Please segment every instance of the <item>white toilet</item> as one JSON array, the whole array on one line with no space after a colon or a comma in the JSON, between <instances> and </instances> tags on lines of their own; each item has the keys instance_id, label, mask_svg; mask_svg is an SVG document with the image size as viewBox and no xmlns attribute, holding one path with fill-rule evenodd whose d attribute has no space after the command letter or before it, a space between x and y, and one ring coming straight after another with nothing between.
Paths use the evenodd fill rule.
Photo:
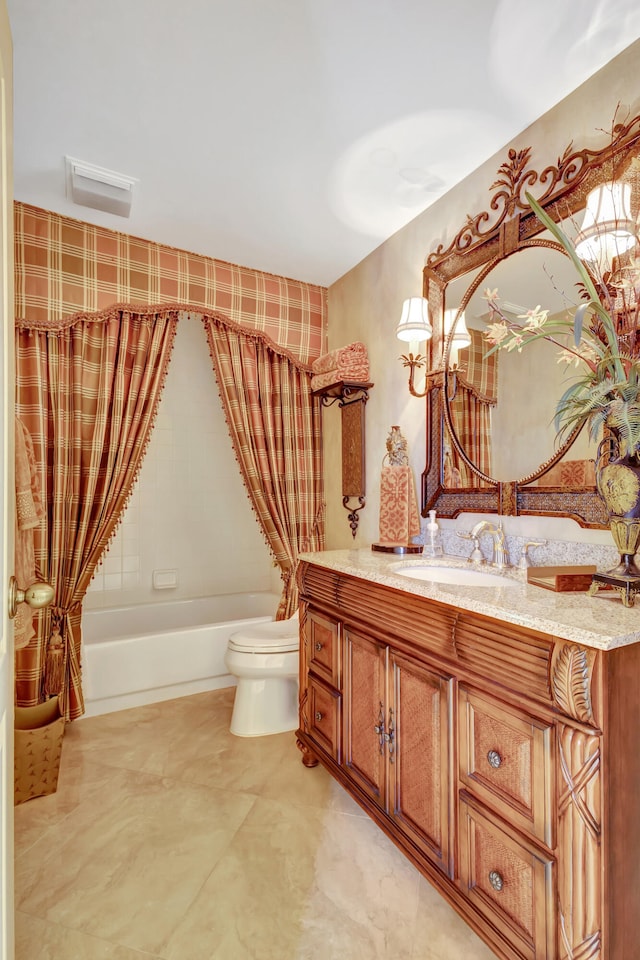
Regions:
<instances>
[{"instance_id":1,"label":"white toilet","mask_svg":"<svg viewBox=\"0 0 640 960\"><path fill-rule=\"evenodd\" d=\"M295 730L298 726L299 621L297 613L288 620L263 622L248 626L230 636L224 662L230 674L238 679L230 729L231 733L241 737L255 737Z\"/></svg>"}]
</instances>

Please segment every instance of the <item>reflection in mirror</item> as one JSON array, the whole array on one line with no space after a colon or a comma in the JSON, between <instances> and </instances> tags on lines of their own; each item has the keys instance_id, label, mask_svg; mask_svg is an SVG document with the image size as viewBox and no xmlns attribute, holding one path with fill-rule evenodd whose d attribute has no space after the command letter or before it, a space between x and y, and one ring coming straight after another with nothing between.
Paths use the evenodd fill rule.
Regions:
<instances>
[{"instance_id":1,"label":"reflection in mirror","mask_svg":"<svg viewBox=\"0 0 640 960\"><path fill-rule=\"evenodd\" d=\"M446 292L445 333L458 312L456 307L464 304L464 319L471 346L455 350L460 317L455 322L447 360L448 370L458 369L455 377L449 377L448 401L451 424L465 453L479 471L497 481L521 480L533 474L558 451L554 418L557 400L565 390L573 370L558 362L559 347L542 339L520 353L501 351L485 356L490 349L482 335L490 318L484 292L497 290L501 308L507 316L518 317L539 304L552 315L574 311L579 300L575 270L563 251L551 247L535 245L525 248L498 262L486 275L484 270L460 277L448 285ZM447 437L445 441L445 486L464 486L484 483L467 466ZM571 462L595 459L596 447L584 430L570 449ZM549 482L543 476L538 483Z\"/></svg>"}]
</instances>

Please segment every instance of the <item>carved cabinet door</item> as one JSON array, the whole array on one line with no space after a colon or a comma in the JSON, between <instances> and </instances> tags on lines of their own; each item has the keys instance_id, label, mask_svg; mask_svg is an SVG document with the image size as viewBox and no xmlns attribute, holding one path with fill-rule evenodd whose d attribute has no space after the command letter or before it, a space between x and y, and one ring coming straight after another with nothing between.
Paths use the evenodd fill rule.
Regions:
<instances>
[{"instance_id":1,"label":"carved cabinet door","mask_svg":"<svg viewBox=\"0 0 640 960\"><path fill-rule=\"evenodd\" d=\"M385 774L387 735L387 673L388 647L346 627L344 631L344 674L343 678L344 744L343 762L353 782L386 811L387 805L386 778Z\"/></svg>"},{"instance_id":2,"label":"carved cabinet door","mask_svg":"<svg viewBox=\"0 0 640 960\"><path fill-rule=\"evenodd\" d=\"M390 812L417 846L449 876L453 875L450 829L453 805L452 746L451 716L453 689L453 679L392 652L390 658L390 705L393 748L389 752Z\"/></svg>"},{"instance_id":3,"label":"carved cabinet door","mask_svg":"<svg viewBox=\"0 0 640 960\"><path fill-rule=\"evenodd\" d=\"M343 763L353 782L397 821L399 826L432 862L451 877L453 869L450 830L454 808L451 721L453 682L451 678L396 653L385 644L346 627L344 631L344 746Z\"/></svg>"}]
</instances>

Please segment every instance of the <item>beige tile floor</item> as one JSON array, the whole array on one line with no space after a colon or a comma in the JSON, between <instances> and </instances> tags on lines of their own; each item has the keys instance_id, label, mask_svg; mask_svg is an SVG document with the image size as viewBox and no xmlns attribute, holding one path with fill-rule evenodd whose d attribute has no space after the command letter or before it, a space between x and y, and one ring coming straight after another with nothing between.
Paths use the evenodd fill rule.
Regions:
<instances>
[{"instance_id":1,"label":"beige tile floor","mask_svg":"<svg viewBox=\"0 0 640 960\"><path fill-rule=\"evenodd\" d=\"M491 953L322 768L304 769L292 733L248 740L231 736L228 729L234 690L228 689L79 721L66 728L58 792L16 807L16 960L264 960L496 960Z\"/></svg>"}]
</instances>

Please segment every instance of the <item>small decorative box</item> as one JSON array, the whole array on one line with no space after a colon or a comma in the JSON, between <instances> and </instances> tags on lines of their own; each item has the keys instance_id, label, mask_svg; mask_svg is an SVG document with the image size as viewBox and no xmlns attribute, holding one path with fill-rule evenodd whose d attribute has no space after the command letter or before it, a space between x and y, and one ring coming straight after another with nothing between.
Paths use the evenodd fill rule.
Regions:
<instances>
[{"instance_id":1,"label":"small decorative box","mask_svg":"<svg viewBox=\"0 0 640 960\"><path fill-rule=\"evenodd\" d=\"M593 574L597 571L596 565L561 565L559 566L530 566L527 571L527 580L531 584L557 592L586 591L590 588Z\"/></svg>"}]
</instances>

